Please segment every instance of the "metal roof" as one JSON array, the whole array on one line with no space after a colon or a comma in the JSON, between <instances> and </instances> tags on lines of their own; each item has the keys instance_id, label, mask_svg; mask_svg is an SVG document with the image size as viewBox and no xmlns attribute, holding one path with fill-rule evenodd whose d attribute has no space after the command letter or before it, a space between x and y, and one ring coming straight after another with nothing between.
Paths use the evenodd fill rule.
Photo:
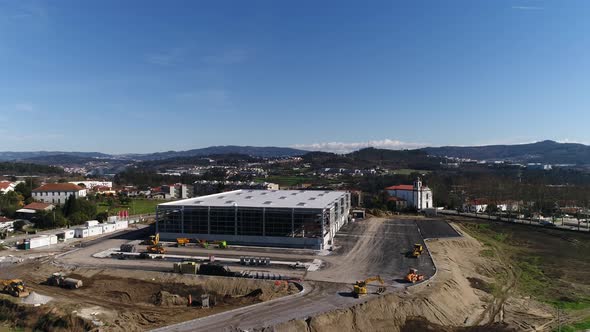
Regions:
<instances>
[{"instance_id":1,"label":"metal roof","mask_svg":"<svg viewBox=\"0 0 590 332\"><path fill-rule=\"evenodd\" d=\"M244 189L203 196L159 204L159 206L204 206L229 207L237 205L239 207L258 207L281 208L302 208L321 209L329 207L337 200L347 194L343 191L326 191L304 190L255 190Z\"/></svg>"}]
</instances>

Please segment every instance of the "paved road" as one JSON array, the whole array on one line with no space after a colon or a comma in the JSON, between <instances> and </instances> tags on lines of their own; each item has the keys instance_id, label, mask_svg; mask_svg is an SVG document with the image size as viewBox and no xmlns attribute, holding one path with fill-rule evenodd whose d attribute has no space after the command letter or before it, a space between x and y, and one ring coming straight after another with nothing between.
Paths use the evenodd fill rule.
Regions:
<instances>
[{"instance_id":1,"label":"paved road","mask_svg":"<svg viewBox=\"0 0 590 332\"><path fill-rule=\"evenodd\" d=\"M258 304L195 320L157 329L157 331L228 331L233 328L248 329L273 325L293 319L301 319L335 309L348 307L376 296L372 294L359 300L351 296L352 284L357 280L361 280L374 275L380 275L384 278L390 292L410 285L400 282L410 267L417 267L428 279L435 271L432 261L427 252L418 259L406 257L414 243L424 243L415 220L394 219L378 219L374 218L346 225L336 237L335 242L336 250L329 256L315 256L325 261L325 265L321 270L306 273L303 292L292 296ZM170 262L159 262L151 260L120 260L91 258L92 253L115 247L130 240L144 237L147 230L130 232L107 239L98 239L74 252L65 255L59 258L62 263L83 266L154 270L166 271L170 269ZM369 289L376 289L377 285L371 285Z\"/></svg>"},{"instance_id":2,"label":"paved road","mask_svg":"<svg viewBox=\"0 0 590 332\"><path fill-rule=\"evenodd\" d=\"M377 295L370 295L366 298L359 299L349 296L338 295L350 292L350 286L332 283L310 283L305 283L305 291L287 298L283 298L218 314L153 330L158 332L171 331L179 332L198 331L233 331L237 329L246 330L264 326L271 326L294 319L303 319L313 315L337 309L347 308L357 303L363 302Z\"/></svg>"},{"instance_id":3,"label":"paved road","mask_svg":"<svg viewBox=\"0 0 590 332\"><path fill-rule=\"evenodd\" d=\"M460 236L454 228L449 225L446 221L438 219L420 219L415 221L420 230L421 234L424 239L435 238L439 238L456 237Z\"/></svg>"},{"instance_id":4,"label":"paved road","mask_svg":"<svg viewBox=\"0 0 590 332\"><path fill-rule=\"evenodd\" d=\"M324 269L314 272L308 272L306 276L305 291L294 296L243 308L154 330L159 332L170 331L178 332L193 331L232 331L236 329L246 330L258 327L270 326L293 319L302 319L332 310L346 308L358 303L366 301L378 295L371 294L364 298L356 299L351 296L352 284L355 280L363 279L380 273L388 285L389 293L408 286L409 284L399 282L410 267L417 267L427 278L434 274L434 266L427 252L418 259L406 257L406 253L411 249L414 243L423 243L417 224L412 220L396 220L370 219L346 225L336 237L335 244L338 248L331 256L319 257L326 260L327 264ZM377 286L368 287L374 290Z\"/></svg>"},{"instance_id":5,"label":"paved road","mask_svg":"<svg viewBox=\"0 0 590 332\"><path fill-rule=\"evenodd\" d=\"M359 222L351 223L344 226L335 237L335 245L340 246L333 255L322 257L326 262L326 268L313 272L308 272L306 279L311 280L345 283L351 284L358 280L362 280L370 276L379 275L385 280L387 284L397 286L399 279L403 279L410 267L416 268L428 278L434 274L434 266L427 252L419 258L408 257L408 253L412 250L414 243L424 243L415 220L393 219L380 219L374 218Z\"/></svg>"}]
</instances>

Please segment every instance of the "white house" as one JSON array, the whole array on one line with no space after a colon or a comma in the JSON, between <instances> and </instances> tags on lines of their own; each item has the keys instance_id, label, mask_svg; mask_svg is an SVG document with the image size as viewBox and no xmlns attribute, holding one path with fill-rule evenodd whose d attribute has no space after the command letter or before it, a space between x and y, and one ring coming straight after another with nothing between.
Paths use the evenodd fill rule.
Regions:
<instances>
[{"instance_id":1,"label":"white house","mask_svg":"<svg viewBox=\"0 0 590 332\"><path fill-rule=\"evenodd\" d=\"M14 189L16 185L16 183L8 181L1 181L0 184L0 193L5 194L10 191L14 191Z\"/></svg>"},{"instance_id":2,"label":"white house","mask_svg":"<svg viewBox=\"0 0 590 332\"><path fill-rule=\"evenodd\" d=\"M72 181L68 183L78 185L82 185L87 189L94 189L94 187L105 187L110 188L114 187L112 181Z\"/></svg>"},{"instance_id":3,"label":"white house","mask_svg":"<svg viewBox=\"0 0 590 332\"><path fill-rule=\"evenodd\" d=\"M417 178L413 185L400 185L392 186L385 188L389 196L398 198L406 201L408 207L415 208L418 210L425 209L433 207L433 200L432 191L427 186L423 186L420 178Z\"/></svg>"},{"instance_id":4,"label":"white house","mask_svg":"<svg viewBox=\"0 0 590 332\"><path fill-rule=\"evenodd\" d=\"M86 190L74 184L68 183L54 183L52 184L46 184L32 191L32 197L37 201L41 201L46 203L57 204L64 204L69 197L73 196L77 198L86 197Z\"/></svg>"}]
</instances>

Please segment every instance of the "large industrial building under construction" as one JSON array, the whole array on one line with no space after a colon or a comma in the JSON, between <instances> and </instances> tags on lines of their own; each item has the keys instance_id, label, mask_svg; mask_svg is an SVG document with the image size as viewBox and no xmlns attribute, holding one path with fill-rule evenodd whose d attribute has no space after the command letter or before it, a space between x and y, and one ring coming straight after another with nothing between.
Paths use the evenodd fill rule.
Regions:
<instances>
[{"instance_id":1,"label":"large industrial building under construction","mask_svg":"<svg viewBox=\"0 0 590 332\"><path fill-rule=\"evenodd\" d=\"M156 227L162 238L171 240L181 237L204 239L209 241L224 240L234 244L320 249L329 248L337 231L347 222L350 208L350 193L341 191L281 190L237 190L160 204L157 208Z\"/></svg>"}]
</instances>

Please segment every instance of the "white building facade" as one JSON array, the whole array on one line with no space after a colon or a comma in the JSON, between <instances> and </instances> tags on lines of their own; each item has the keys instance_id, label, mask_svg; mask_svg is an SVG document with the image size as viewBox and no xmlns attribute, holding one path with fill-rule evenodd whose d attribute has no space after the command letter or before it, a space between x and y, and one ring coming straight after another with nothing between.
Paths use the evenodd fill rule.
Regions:
<instances>
[{"instance_id":1,"label":"white building facade","mask_svg":"<svg viewBox=\"0 0 590 332\"><path fill-rule=\"evenodd\" d=\"M418 210L433 208L433 197L431 189L427 186L423 185L421 179L417 178L413 185L398 185L385 188L390 197L396 197L402 199L406 201L408 207L415 208Z\"/></svg>"},{"instance_id":2,"label":"white building facade","mask_svg":"<svg viewBox=\"0 0 590 332\"><path fill-rule=\"evenodd\" d=\"M81 185L82 185L87 189L92 189L95 187L105 187L110 188L114 187L112 181L71 181L70 184Z\"/></svg>"},{"instance_id":3,"label":"white building facade","mask_svg":"<svg viewBox=\"0 0 590 332\"><path fill-rule=\"evenodd\" d=\"M86 197L86 190L74 184L68 183L57 183L53 184L46 184L32 191L32 196L34 200L54 204L64 204L69 197L73 196L77 198Z\"/></svg>"}]
</instances>

